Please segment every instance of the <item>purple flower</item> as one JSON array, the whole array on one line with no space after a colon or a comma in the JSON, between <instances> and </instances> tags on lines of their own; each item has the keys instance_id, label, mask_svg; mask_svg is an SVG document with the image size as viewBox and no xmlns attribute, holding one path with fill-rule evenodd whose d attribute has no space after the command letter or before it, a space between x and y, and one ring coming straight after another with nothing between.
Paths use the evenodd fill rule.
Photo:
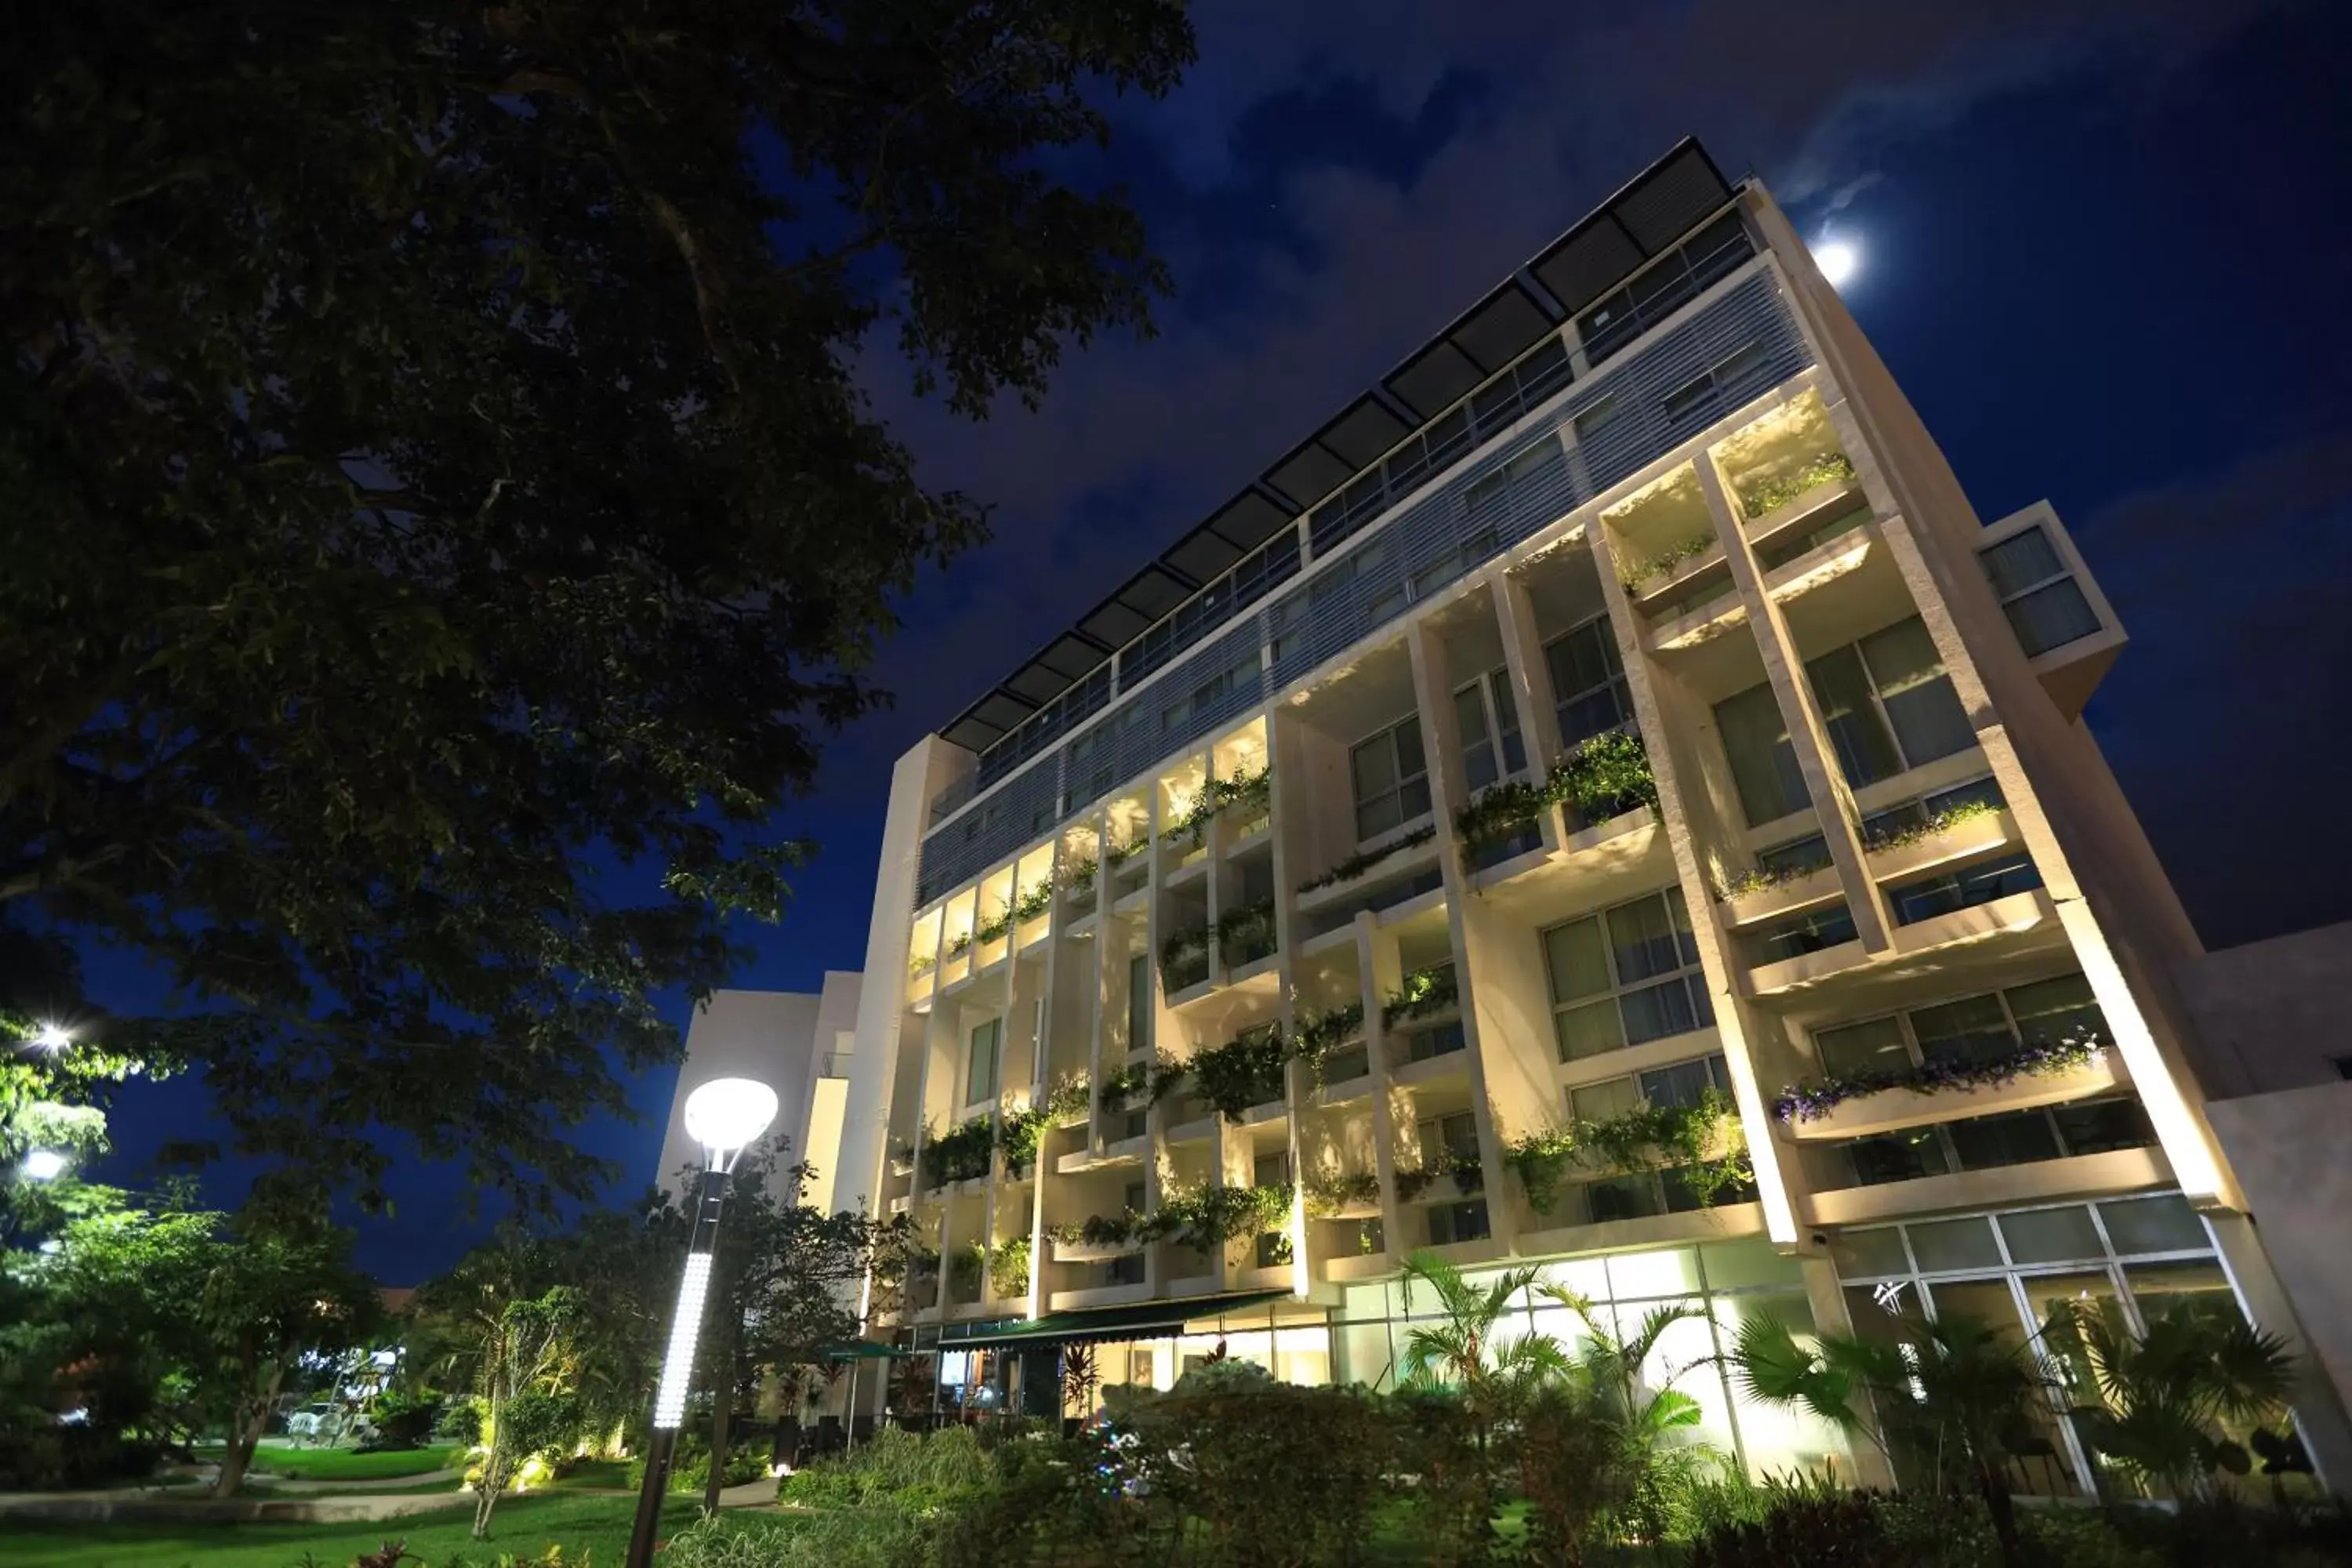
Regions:
<instances>
[{"instance_id":1,"label":"purple flower","mask_svg":"<svg viewBox=\"0 0 2352 1568\"><path fill-rule=\"evenodd\" d=\"M1819 1120L1846 1100L1894 1089L1907 1089L1921 1093L2007 1085L2021 1077L2052 1075L2085 1066L2104 1056L2108 1043L2095 1035L2084 1034L2027 1046L1996 1058L1969 1060L1938 1060L1905 1068L1863 1072L1801 1082L1785 1088L1772 1103L1773 1115L1782 1122Z\"/></svg>"}]
</instances>

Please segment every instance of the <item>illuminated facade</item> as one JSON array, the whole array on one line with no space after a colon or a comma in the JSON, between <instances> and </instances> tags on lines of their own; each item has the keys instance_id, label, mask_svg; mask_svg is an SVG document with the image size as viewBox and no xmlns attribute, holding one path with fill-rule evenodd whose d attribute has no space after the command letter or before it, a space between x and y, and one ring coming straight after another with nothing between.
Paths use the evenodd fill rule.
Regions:
<instances>
[{"instance_id":1,"label":"illuminated facade","mask_svg":"<svg viewBox=\"0 0 2352 1568\"><path fill-rule=\"evenodd\" d=\"M2200 951L2192 929L2079 716L2125 633L2046 504L1984 526L1910 406L1764 189L1727 184L1687 142L1523 268L895 770L845 1117L841 1190L914 1218L941 1263L881 1329L929 1347L1106 1344L1105 1376L1167 1384L1219 1338L1294 1380L1392 1381L1402 1259L1423 1247L1469 1268L1537 1259L1598 1300L1698 1300L1717 1309L1661 1348L1676 1368L1707 1356L1748 1310L1868 1332L1893 1313L2008 1311L2028 1327L2062 1294L2133 1315L2181 1294L2230 1291L2263 1325L2299 1335L2208 1121L2197 1045L2167 976ZM1708 1370L1691 1373L1715 1435L1757 1467L1841 1451L1834 1436L1733 1402ZM2075 1490L2083 1458L2056 1422L2032 1490ZM1045 1114L1034 1159L1007 1160L1007 1133L1032 1107ZM2338 1457L2334 1416L2305 1417L2324 1470Z\"/></svg>"}]
</instances>

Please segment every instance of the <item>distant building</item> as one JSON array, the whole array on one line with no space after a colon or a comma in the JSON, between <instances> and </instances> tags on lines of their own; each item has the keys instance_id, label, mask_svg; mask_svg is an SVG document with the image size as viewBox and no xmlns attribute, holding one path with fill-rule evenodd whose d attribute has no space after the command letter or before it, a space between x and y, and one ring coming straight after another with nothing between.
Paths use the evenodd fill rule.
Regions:
<instances>
[{"instance_id":1,"label":"distant building","mask_svg":"<svg viewBox=\"0 0 2352 1568\"><path fill-rule=\"evenodd\" d=\"M788 1140L791 1160L807 1159L816 1167L801 1201L828 1212L836 1206L856 1206L856 1191L842 1194L837 1158L860 992L860 977L854 973L828 972L817 994L735 990L718 991L693 1016L655 1181L675 1194L681 1171L700 1165L703 1156L683 1128L683 1102L695 1088L716 1078L746 1077L767 1083L778 1095L779 1113L769 1138Z\"/></svg>"},{"instance_id":2,"label":"distant building","mask_svg":"<svg viewBox=\"0 0 2352 1568\"><path fill-rule=\"evenodd\" d=\"M1915 412L1769 195L1685 142L1501 283L1334 417L896 764L877 877L835 1192L913 1218L937 1264L871 1331L937 1358L940 1386L1051 1405L1060 1347L1092 1342L1104 1382L1166 1385L1218 1344L1292 1381L1393 1384L1407 1310L1400 1267L1424 1247L1479 1275L1523 1262L1620 1310L1679 1300L1707 1309L1664 1343L1714 1443L1755 1470L1853 1455L1834 1430L1741 1400L1709 1356L1752 1313L1864 1333L1960 1310L2035 1331L2059 1301L2090 1303L2130 1324L2171 1300L2228 1301L2345 1375L2340 1338L2350 1176L2266 1159L2259 1129L2347 1109L2315 1054L2280 1079L2222 1019L2258 1014L2267 993L2241 955L2208 957L2080 715L2127 638L2059 518L2046 502L1984 525ZM2310 1378L2298 1420L2330 1486L2352 1486L2352 1450L2333 1387ZM2085 1456L2054 1411L2021 1489L2082 1495ZM1087 1086L1018 1168L988 1145L1008 1118L1078 1079ZM2281 1280L2309 1225L2335 1260L2300 1271L2301 1321ZM1666 1148L1628 1140L1636 1112L1675 1124ZM1247 1226L1203 1237L1204 1191ZM2025 378L2037 347L1987 340ZM1723 1152L1742 1142L1753 1176L1726 1180ZM2341 1031L2326 1008L2275 1026Z\"/></svg>"}]
</instances>

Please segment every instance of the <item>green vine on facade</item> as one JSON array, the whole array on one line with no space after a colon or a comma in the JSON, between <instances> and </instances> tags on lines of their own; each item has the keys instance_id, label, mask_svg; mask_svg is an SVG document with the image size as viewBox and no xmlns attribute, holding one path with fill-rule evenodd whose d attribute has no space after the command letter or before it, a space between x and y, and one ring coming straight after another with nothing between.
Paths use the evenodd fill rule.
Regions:
<instances>
[{"instance_id":1,"label":"green vine on facade","mask_svg":"<svg viewBox=\"0 0 2352 1568\"><path fill-rule=\"evenodd\" d=\"M1599 823L1644 805L1655 807L1659 797L1644 744L1637 733L1617 729L1589 739L1557 762L1540 783L1512 781L1490 787L1456 812L1455 832L1465 847L1475 850L1504 840L1534 822L1547 805L1559 804L1572 807L1581 822Z\"/></svg>"},{"instance_id":2,"label":"green vine on facade","mask_svg":"<svg viewBox=\"0 0 2352 1568\"><path fill-rule=\"evenodd\" d=\"M1197 1053L1189 1063L1199 1094L1228 1120L1240 1121L1251 1108L1285 1099L1284 1068L1290 1053L1277 1025L1247 1030L1232 1041L1210 1050Z\"/></svg>"},{"instance_id":3,"label":"green vine on facade","mask_svg":"<svg viewBox=\"0 0 2352 1568\"><path fill-rule=\"evenodd\" d=\"M956 1182L987 1176L995 1137L990 1118L983 1115L969 1119L951 1131L933 1137L926 1125L922 1153L922 1163L927 1185L933 1189Z\"/></svg>"},{"instance_id":4,"label":"green vine on facade","mask_svg":"<svg viewBox=\"0 0 2352 1568\"><path fill-rule=\"evenodd\" d=\"M988 1254L988 1270L991 1293L999 1298L1026 1296L1030 1287L1032 1247L1027 1237L1015 1237L999 1242Z\"/></svg>"},{"instance_id":5,"label":"green vine on facade","mask_svg":"<svg viewBox=\"0 0 2352 1568\"><path fill-rule=\"evenodd\" d=\"M1432 824L1423 826L1374 848L1349 857L1321 875L1298 883L1297 890L1303 894L1353 880L1387 859L1407 849L1429 842L1435 835L1435 826Z\"/></svg>"},{"instance_id":6,"label":"green vine on facade","mask_svg":"<svg viewBox=\"0 0 2352 1568\"><path fill-rule=\"evenodd\" d=\"M1269 898L1248 904L1223 914L1214 924L1215 941L1222 963L1234 968L1266 957L1276 951L1277 942L1274 900Z\"/></svg>"},{"instance_id":7,"label":"green vine on facade","mask_svg":"<svg viewBox=\"0 0 2352 1568\"><path fill-rule=\"evenodd\" d=\"M1483 1187L1483 1165L1478 1157L1445 1152L1434 1161L1418 1167L1396 1170L1394 1179L1400 1204L1417 1202L1438 1179L1451 1177L1458 1193L1466 1196L1476 1193Z\"/></svg>"},{"instance_id":8,"label":"green vine on facade","mask_svg":"<svg viewBox=\"0 0 2352 1568\"><path fill-rule=\"evenodd\" d=\"M1163 981L1171 991L1184 989L1206 978L1211 929L1206 921L1174 930L1163 940L1160 955Z\"/></svg>"},{"instance_id":9,"label":"green vine on facade","mask_svg":"<svg viewBox=\"0 0 2352 1568\"><path fill-rule=\"evenodd\" d=\"M1086 855L1075 858L1066 864L1058 877L1058 885L1066 897L1081 901L1091 899L1095 889L1099 864L1094 856Z\"/></svg>"},{"instance_id":10,"label":"green vine on facade","mask_svg":"<svg viewBox=\"0 0 2352 1568\"><path fill-rule=\"evenodd\" d=\"M1128 1109L1139 1097L1148 1105L1157 1104L1181 1083L1188 1071L1185 1064L1163 1059L1151 1064L1133 1063L1108 1075L1102 1085L1101 1104L1106 1112Z\"/></svg>"},{"instance_id":11,"label":"green vine on facade","mask_svg":"<svg viewBox=\"0 0 2352 1568\"><path fill-rule=\"evenodd\" d=\"M1447 962L1405 974L1399 990L1389 994L1383 1002L1381 1016L1383 1028L1392 1026L1400 1021L1433 1016L1454 1006L1458 1001L1458 984L1453 963Z\"/></svg>"},{"instance_id":12,"label":"green vine on facade","mask_svg":"<svg viewBox=\"0 0 2352 1568\"><path fill-rule=\"evenodd\" d=\"M1621 584L1628 594L1638 593L1644 583L1671 572L1683 563L1700 555L1716 543L1716 534L1710 530L1667 547L1640 564L1621 574Z\"/></svg>"},{"instance_id":13,"label":"green vine on facade","mask_svg":"<svg viewBox=\"0 0 2352 1568\"><path fill-rule=\"evenodd\" d=\"M1252 813L1269 805L1271 781L1270 769L1263 769L1228 780L1206 779L1184 817L1161 833L1162 842L1172 843L1183 838L1197 849L1203 842L1209 824L1220 815L1237 808L1247 808Z\"/></svg>"},{"instance_id":14,"label":"green vine on facade","mask_svg":"<svg viewBox=\"0 0 2352 1568\"><path fill-rule=\"evenodd\" d=\"M1316 1217L1332 1217L1348 1208L1377 1204L1381 1195L1377 1172L1361 1171L1358 1172L1329 1172L1309 1176L1305 1184L1307 1212Z\"/></svg>"},{"instance_id":15,"label":"green vine on facade","mask_svg":"<svg viewBox=\"0 0 2352 1568\"><path fill-rule=\"evenodd\" d=\"M1239 1237L1285 1229L1293 1200L1293 1187L1282 1184L1248 1187L1205 1187L1166 1193L1158 1209L1146 1215L1129 1209L1114 1216L1093 1215L1079 1223L1064 1222L1047 1227L1047 1235L1066 1246L1117 1247L1170 1239L1203 1253Z\"/></svg>"},{"instance_id":16,"label":"green vine on facade","mask_svg":"<svg viewBox=\"0 0 2352 1568\"><path fill-rule=\"evenodd\" d=\"M2036 1042L1987 1059L1934 1060L1916 1066L1825 1077L1789 1086L1774 1100L1773 1113L1781 1121L1818 1120L1847 1100L1898 1089L1922 1094L2004 1086L2021 1077L2056 1075L2089 1066L2102 1058L2109 1043L2099 1035L2086 1031L2051 1041Z\"/></svg>"},{"instance_id":17,"label":"green vine on facade","mask_svg":"<svg viewBox=\"0 0 2352 1568\"><path fill-rule=\"evenodd\" d=\"M996 1137L997 1147L1003 1154L1008 1170L1017 1174L1026 1170L1035 1159L1044 1131L1049 1126L1066 1123L1085 1114L1089 1105L1089 1085L1085 1074L1069 1074L1058 1080L1040 1103L1002 1115Z\"/></svg>"},{"instance_id":18,"label":"green vine on facade","mask_svg":"<svg viewBox=\"0 0 2352 1568\"><path fill-rule=\"evenodd\" d=\"M1290 1051L1306 1064L1317 1086L1321 1086L1325 1080L1325 1066L1331 1051L1361 1034L1366 1011L1360 1001L1301 1018Z\"/></svg>"},{"instance_id":19,"label":"green vine on facade","mask_svg":"<svg viewBox=\"0 0 2352 1568\"><path fill-rule=\"evenodd\" d=\"M1545 1215L1553 1211L1571 1165L1596 1173L1633 1173L1663 1167L1674 1170L1686 1191L1704 1207L1714 1206L1727 1194L1752 1182L1752 1164L1732 1101L1711 1088L1690 1106L1645 1106L1598 1121L1582 1121L1522 1136L1510 1143L1505 1159L1520 1179L1532 1208Z\"/></svg>"},{"instance_id":20,"label":"green vine on facade","mask_svg":"<svg viewBox=\"0 0 2352 1568\"><path fill-rule=\"evenodd\" d=\"M1856 476L1853 461L1841 450L1817 456L1791 472L1778 479L1763 480L1740 489L1738 496L1745 519L1759 520L1818 487L1851 479Z\"/></svg>"},{"instance_id":21,"label":"green vine on facade","mask_svg":"<svg viewBox=\"0 0 2352 1568\"><path fill-rule=\"evenodd\" d=\"M978 1300L989 1260L988 1249L977 1242L957 1248L948 1262L948 1283L950 1299L962 1301Z\"/></svg>"},{"instance_id":22,"label":"green vine on facade","mask_svg":"<svg viewBox=\"0 0 2352 1568\"><path fill-rule=\"evenodd\" d=\"M1938 836L1970 821L1996 816L2004 808L2001 801L1971 799L1943 807L1915 822L1891 825L1864 836L1864 847L1867 852L1875 853L1906 847Z\"/></svg>"},{"instance_id":23,"label":"green vine on facade","mask_svg":"<svg viewBox=\"0 0 2352 1568\"><path fill-rule=\"evenodd\" d=\"M1828 868L1827 861L1813 863L1799 860L1770 867L1753 866L1726 879L1721 886L1721 896L1727 900L1736 900L1791 883Z\"/></svg>"}]
</instances>

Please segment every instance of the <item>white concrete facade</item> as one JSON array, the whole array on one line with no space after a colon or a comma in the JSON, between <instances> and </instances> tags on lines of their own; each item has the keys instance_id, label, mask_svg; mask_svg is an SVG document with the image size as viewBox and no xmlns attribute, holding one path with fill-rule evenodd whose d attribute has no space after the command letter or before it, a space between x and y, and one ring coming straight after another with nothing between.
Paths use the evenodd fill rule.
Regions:
<instances>
[{"instance_id":1,"label":"white concrete facade","mask_svg":"<svg viewBox=\"0 0 2352 1568\"><path fill-rule=\"evenodd\" d=\"M1556 324L1576 380L1337 542L1297 530L1301 584L1263 618L1262 701L1188 731L1148 768L1023 815L1028 838L952 887L924 886L924 856L994 820L1020 771L934 801L980 764L971 752L928 737L894 773L845 1117L844 1174L878 1212L908 1214L940 1258L1018 1258L1020 1276L970 1269L876 1330L982 1343L1006 1321L1160 1302L1211 1319L1255 1291L1269 1365L1372 1383L1393 1372L1394 1279L1421 1248L1472 1268L1532 1259L1631 1301L1682 1297L1868 1331L1869 1312L2013 1311L2030 1333L2058 1291L2109 1296L2127 1321L2184 1296L2220 1294L2333 1371L2347 1352L2303 1330L2335 1274L2275 1268L2279 1231L2227 1151L2252 1116L2213 1103L2247 1088L2199 1030L2196 934L2080 715L2126 634L2047 503L1988 525L1769 194L1748 183L1729 202L1751 254L1604 357L1573 316ZM1727 402L1651 458L1497 549L1473 537L1457 569L1413 577L1337 653L1287 679L1285 606L1314 604L1480 468L1559 461L1576 476L1601 469L1607 386L1635 395L1642 352L1761 288L1802 337L1802 368ZM1234 1187L1286 1190L1286 1218L1220 1245L1072 1239L1075 1226ZM1625 1124L1633 1112L1721 1107L1700 1156L1577 1157L1548 1193L1531 1173L1543 1139ZM1618 732L1641 738L1655 801L1539 798L1499 837L1465 826ZM994 1127L1082 1081L1029 1165L945 1170L926 1154L961 1127ZM1192 1063L1321 1026L1328 1054L1290 1054L1258 1105L1212 1107ZM1103 718L1071 721L1072 747L1143 718L1143 698L1206 680L1179 655L1121 680ZM2326 1478L2352 1482L2352 1450L2334 1387L2312 1378L2297 1418ZM1723 1427L1754 1468L1814 1454L1822 1435L1773 1429L1724 1394ZM2021 1486L2080 1492L2085 1456L2053 1421L2048 1473ZM1692 1173L1744 1144L1753 1177L1700 1199ZM1665 407L1739 374L1743 348L1665 395ZM1818 1109L1822 1085L1890 1073ZM1137 1377L1174 1365L1138 1352Z\"/></svg>"},{"instance_id":2,"label":"white concrete facade","mask_svg":"<svg viewBox=\"0 0 2352 1568\"><path fill-rule=\"evenodd\" d=\"M694 1012L654 1181L666 1191L678 1193L681 1172L698 1167L703 1155L685 1131L682 1108L694 1089L712 1079L740 1077L765 1082L777 1093L779 1109L769 1140L782 1140L795 1162L804 1159L815 1168L801 1200L828 1212L836 1206L857 1207L859 1192L839 1181L838 1153L855 1048L861 978L855 973L827 972L817 994L720 989Z\"/></svg>"}]
</instances>

